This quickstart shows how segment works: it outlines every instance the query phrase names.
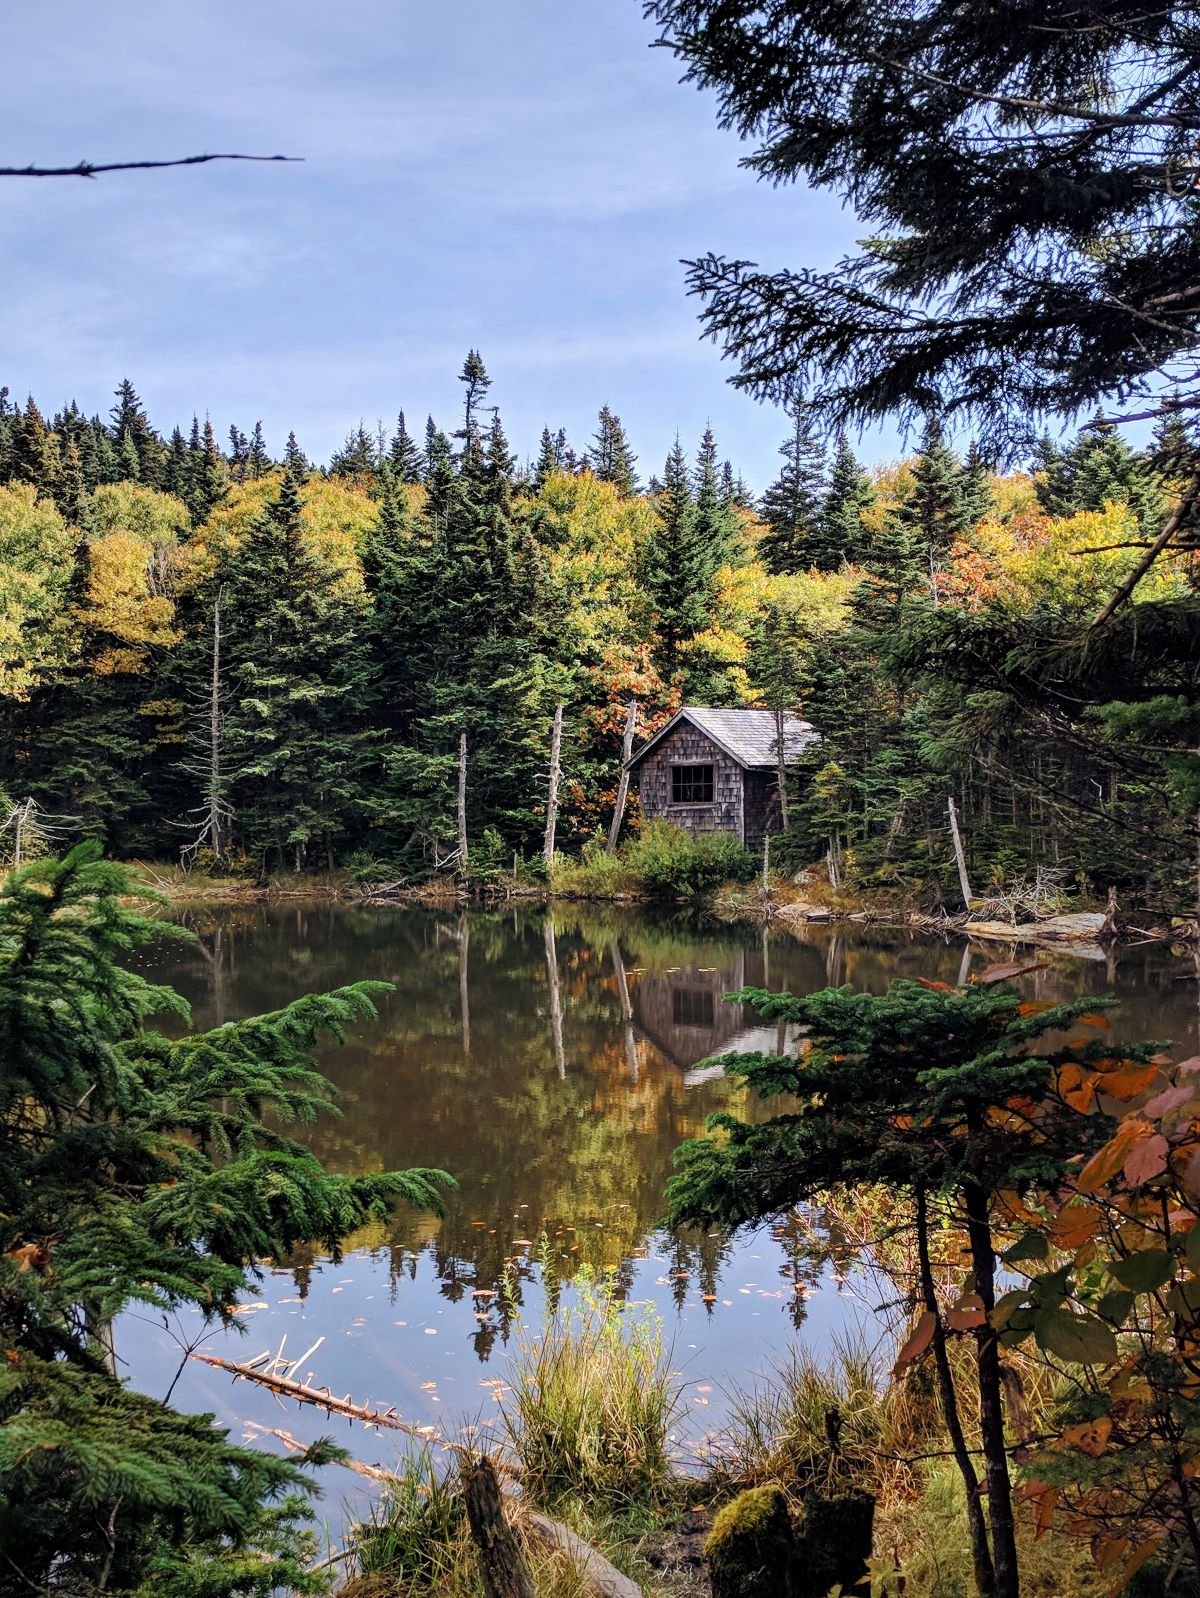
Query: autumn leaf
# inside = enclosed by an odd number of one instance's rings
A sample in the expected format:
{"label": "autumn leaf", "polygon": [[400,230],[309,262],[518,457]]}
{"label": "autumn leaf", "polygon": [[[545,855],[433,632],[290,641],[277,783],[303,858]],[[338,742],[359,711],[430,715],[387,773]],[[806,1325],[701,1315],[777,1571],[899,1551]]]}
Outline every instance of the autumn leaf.
{"label": "autumn leaf", "polygon": [[1112,1179],[1121,1168],[1130,1149],[1149,1129],[1147,1123],[1136,1118],[1130,1118],[1122,1122],[1115,1135],[1090,1158],[1079,1173],[1076,1184],[1079,1190],[1086,1193],[1094,1192]]}
{"label": "autumn leaf", "polygon": [[1153,1292],[1170,1280],[1173,1274],[1173,1263],[1171,1254],[1166,1249],[1146,1249],[1110,1263],[1108,1267],[1109,1274],[1124,1287],[1135,1293]]}
{"label": "autumn leaf", "polygon": [[1079,1024],[1105,1029],[1111,1029],[1111,1020],[1105,1015],[1099,1012],[1083,1014],[1076,1018]]}
{"label": "autumn leaf", "polygon": [[949,992],[955,991],[953,985],[942,981],[937,981],[919,977],[915,980],[922,986],[932,991]]}
{"label": "autumn leaf", "polygon": [[987,1317],[982,1298],[976,1293],[970,1293],[962,1296],[948,1311],[946,1315],[947,1324],[955,1331],[969,1331],[987,1323]]}
{"label": "autumn leaf", "polygon": [[1068,1362],[1085,1365],[1108,1364],[1117,1357],[1116,1339],[1111,1329],[1095,1316],[1075,1313],[1067,1309],[1055,1307],[1041,1310],[1036,1317],[1034,1327],[1036,1341],[1043,1350]]}
{"label": "autumn leaf", "polygon": [[1090,1203],[1068,1205],[1055,1217],[1050,1230],[1055,1245],[1064,1250],[1073,1250],[1094,1235],[1100,1218],[1098,1210]]}
{"label": "autumn leaf", "polygon": [[1124,1174],[1127,1181],[1133,1187],[1141,1186],[1162,1174],[1166,1169],[1169,1146],[1165,1137],[1159,1134],[1137,1141],[1124,1163]]}
{"label": "autumn leaf", "polygon": [[919,1318],[913,1331],[899,1352],[893,1370],[894,1375],[919,1358],[931,1342],[937,1325],[937,1316],[933,1310],[925,1310]]}
{"label": "autumn leaf", "polygon": [[1035,1500],[1035,1540],[1040,1538],[1050,1528],[1060,1495],[1060,1489],[1055,1486],[1047,1486],[1040,1491]]}
{"label": "autumn leaf", "polygon": [[1025,1001],[1018,1005],[1017,1010],[1018,1015],[1025,1017],[1043,1013],[1055,1007],[1053,1000],[1037,1000],[1035,1001]]}
{"label": "autumn leaf", "polygon": [[1104,1075],[1098,1085],[1103,1094],[1122,1103],[1129,1102],[1146,1091],[1159,1076],[1159,1068],[1152,1064],[1144,1065],[1130,1063]]}

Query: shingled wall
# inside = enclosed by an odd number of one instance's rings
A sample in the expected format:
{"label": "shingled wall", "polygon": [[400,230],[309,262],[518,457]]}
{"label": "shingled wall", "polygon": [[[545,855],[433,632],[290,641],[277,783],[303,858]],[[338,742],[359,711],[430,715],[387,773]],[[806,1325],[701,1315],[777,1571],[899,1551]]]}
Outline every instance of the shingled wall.
{"label": "shingled wall", "polygon": [[[693,835],[718,830],[730,831],[741,840],[743,833],[744,772],[742,768],[709,739],[688,723],[681,720],[641,762],[636,773],[641,810],[645,820],[666,819]],[[706,805],[677,805],[670,802],[672,765],[712,764],[714,771],[714,803]]]}

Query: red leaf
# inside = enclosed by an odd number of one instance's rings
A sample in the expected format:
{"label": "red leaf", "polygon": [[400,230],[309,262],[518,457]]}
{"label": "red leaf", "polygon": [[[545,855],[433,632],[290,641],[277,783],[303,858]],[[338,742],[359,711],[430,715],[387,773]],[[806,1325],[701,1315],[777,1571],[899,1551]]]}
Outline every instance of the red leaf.
{"label": "red leaf", "polygon": [[1124,1162],[1124,1175],[1130,1186],[1139,1186],[1162,1174],[1166,1169],[1169,1146],[1166,1139],[1158,1133],[1150,1137],[1139,1140]]}
{"label": "red leaf", "polygon": [[917,1359],[925,1350],[932,1340],[937,1322],[937,1317],[933,1311],[927,1310],[922,1313],[913,1331],[898,1354],[893,1371],[894,1375]]}
{"label": "red leaf", "polygon": [[1007,964],[993,964],[973,977],[973,981],[979,984],[990,984],[1046,969],[1045,963],[1031,965]]}

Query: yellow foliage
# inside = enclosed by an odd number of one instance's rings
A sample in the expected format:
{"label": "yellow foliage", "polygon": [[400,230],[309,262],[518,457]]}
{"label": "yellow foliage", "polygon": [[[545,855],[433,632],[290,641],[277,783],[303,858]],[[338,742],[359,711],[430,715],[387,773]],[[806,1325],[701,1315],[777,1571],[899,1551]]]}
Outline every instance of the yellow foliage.
{"label": "yellow foliage", "polygon": [[645,597],[635,578],[636,555],[654,530],[655,512],[652,502],[644,498],[623,498],[612,484],[598,481],[590,474],[550,473],[538,498],[521,502],[526,514],[537,517],[539,539],[546,550],[545,563],[551,586],[565,610],[564,645],[580,659],[599,660],[605,647],[617,641],[635,642],[643,636],[647,621]]}
{"label": "yellow foliage", "polygon": [[83,518],[89,535],[94,539],[117,531],[131,534],[150,547],[174,546],[187,537],[190,531],[190,521],[186,507],[174,496],[132,483],[122,483],[98,486],[88,497]]}
{"label": "yellow foliage", "polygon": [[[341,478],[325,478],[310,474],[303,487],[301,520],[307,546],[335,571],[335,589],[348,594],[359,594],[363,587],[361,556],[367,537],[378,521],[378,506],[364,490]],[[220,556],[235,551],[269,504],[278,497],[283,472],[275,471],[260,478],[232,485],[228,494],[189,541],[186,550],[185,585],[192,586],[211,574]],[[419,507],[425,493],[421,488],[405,490],[412,506]]]}
{"label": "yellow foliage", "polygon": [[119,531],[101,536],[90,544],[86,604],[79,620],[106,640],[92,662],[100,675],[143,671],[150,648],[168,647],[180,641],[181,634],[174,628],[175,606],[170,594],[154,591],[156,568],[153,548],[133,533]]}
{"label": "yellow foliage", "polygon": [[54,667],[68,658],[71,645],[69,620],[64,607],[71,574],[75,536],[50,500],[38,500],[34,486],[14,483],[0,487],[0,697],[24,701]]}
{"label": "yellow foliage", "polygon": [[[981,525],[975,542],[994,563],[997,596],[1015,609],[1045,602],[1069,613],[1088,614],[1123,582],[1140,556],[1144,537],[1129,506],[1108,503],[1103,511],[1081,511],[1060,519],[1024,508],[1003,525],[991,519]],[[1175,561],[1161,560],[1142,581],[1135,596],[1137,602],[1167,598],[1187,591],[1186,556]]]}

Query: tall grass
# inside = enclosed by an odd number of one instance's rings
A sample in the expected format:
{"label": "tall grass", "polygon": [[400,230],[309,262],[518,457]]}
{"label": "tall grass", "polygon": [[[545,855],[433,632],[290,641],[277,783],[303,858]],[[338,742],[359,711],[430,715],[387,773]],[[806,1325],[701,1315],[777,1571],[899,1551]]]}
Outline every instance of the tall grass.
{"label": "tall grass", "polygon": [[524,1494],[533,1502],[551,1507],[567,1497],[618,1508],[665,1499],[673,1477],[667,1439],[681,1409],[681,1384],[671,1370],[660,1319],[620,1302],[610,1286],[584,1271],[534,1341],[520,1343],[514,1359],[504,1420],[511,1447],[521,1465]]}

